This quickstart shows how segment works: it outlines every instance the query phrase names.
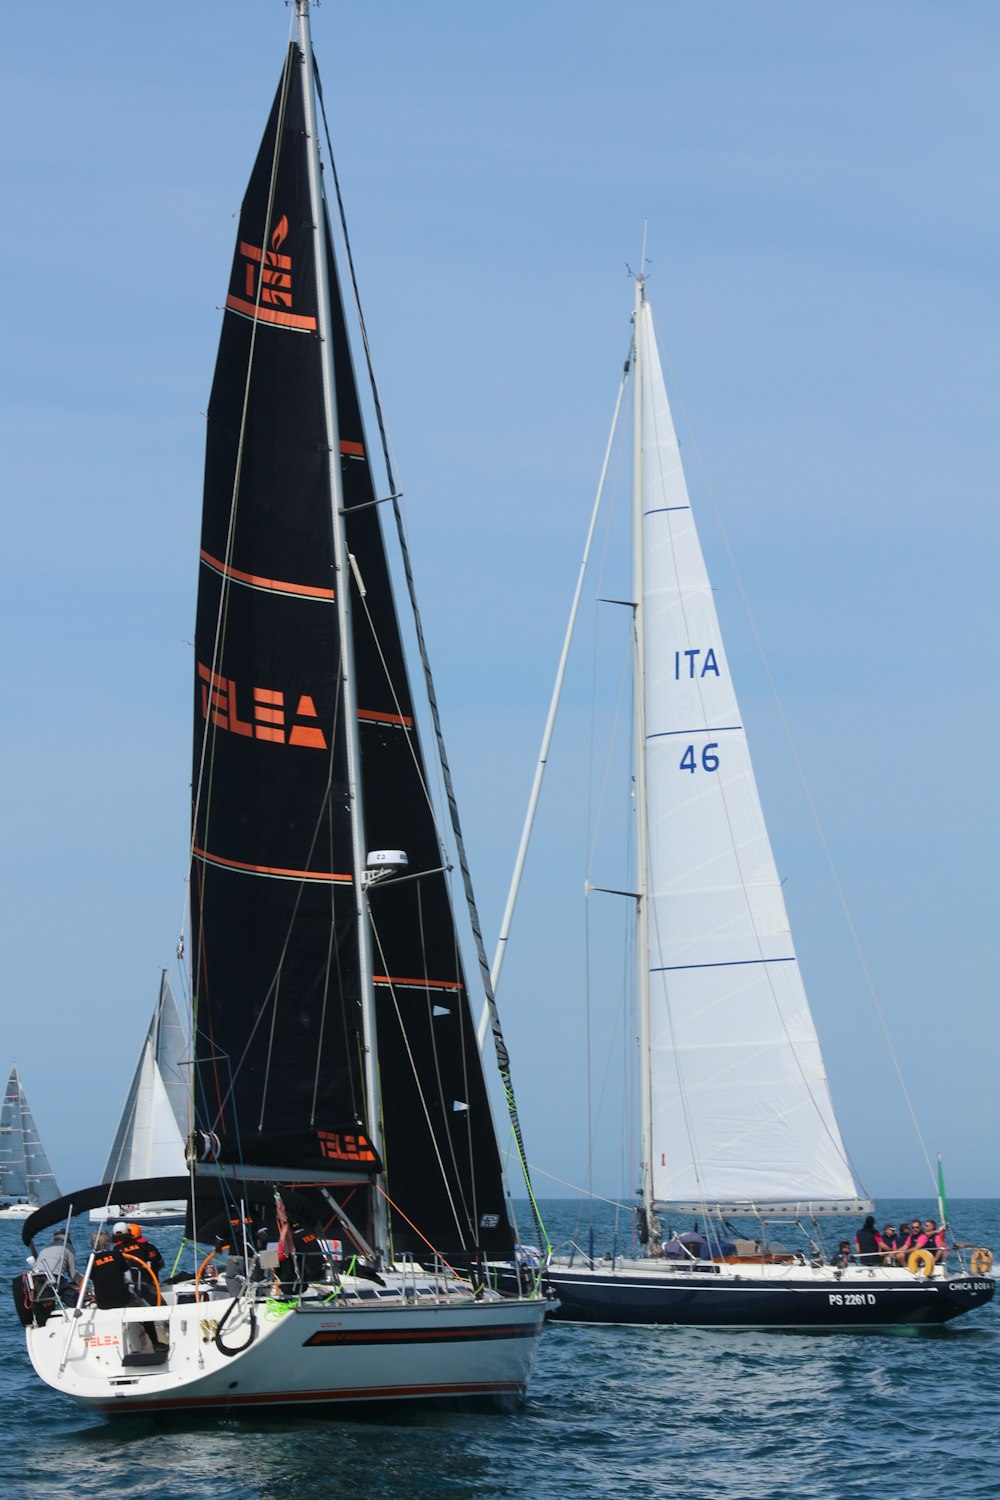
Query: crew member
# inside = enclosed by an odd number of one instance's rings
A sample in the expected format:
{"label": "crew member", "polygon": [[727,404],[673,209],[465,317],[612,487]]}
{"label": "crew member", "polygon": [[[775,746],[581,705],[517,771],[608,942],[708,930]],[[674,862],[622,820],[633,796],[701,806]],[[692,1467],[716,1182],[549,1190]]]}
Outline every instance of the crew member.
{"label": "crew member", "polygon": [[133,1223],[128,1225],[129,1242],[123,1246],[126,1253],[143,1264],[138,1265],[133,1262],[132,1270],[134,1286],[139,1299],[146,1302],[156,1302],[156,1285],[151,1276],[145,1273],[146,1266],[157,1278],[163,1267],[163,1258],[157,1247],[146,1238],[140,1225]]}
{"label": "crew member", "polygon": [[103,1248],[96,1248],[91,1270],[91,1277],[96,1303],[99,1308],[119,1308],[131,1305],[132,1299],[129,1284],[127,1280],[128,1263],[125,1259],[124,1246],[130,1239],[127,1225],[120,1222],[114,1226],[112,1242]]}
{"label": "crew member", "polygon": [[42,1294],[47,1290],[56,1292],[60,1297],[76,1292],[78,1282],[75,1255],[71,1242],[65,1230],[58,1229],[53,1233],[52,1242],[42,1250],[36,1258],[33,1269],[36,1296]]}
{"label": "crew member", "polygon": [[935,1265],[940,1263],[947,1253],[945,1236],[946,1226],[937,1227],[936,1222],[933,1218],[929,1218],[924,1221],[923,1228],[925,1239],[925,1248],[933,1255]]}
{"label": "crew member", "polygon": [[868,1214],[861,1228],[856,1233],[854,1242],[859,1263],[863,1265],[877,1265],[880,1261],[879,1237],[875,1229],[874,1215]]}

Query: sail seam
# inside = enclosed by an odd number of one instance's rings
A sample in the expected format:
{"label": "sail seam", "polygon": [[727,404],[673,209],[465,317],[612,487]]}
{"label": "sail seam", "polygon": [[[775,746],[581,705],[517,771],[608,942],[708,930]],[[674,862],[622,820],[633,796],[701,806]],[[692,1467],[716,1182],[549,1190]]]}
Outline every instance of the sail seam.
{"label": "sail seam", "polygon": [[709,963],[651,967],[649,973],[660,973],[739,966],[758,965],[764,965],[774,963],[797,962],[796,954],[772,958],[765,957],[746,960],[721,961],[716,963]]}
{"label": "sail seam", "polygon": [[713,726],[709,725],[670,731],[657,731],[646,735],[646,742],[660,738],[705,733],[741,732],[744,726],[740,725],[729,726]]}

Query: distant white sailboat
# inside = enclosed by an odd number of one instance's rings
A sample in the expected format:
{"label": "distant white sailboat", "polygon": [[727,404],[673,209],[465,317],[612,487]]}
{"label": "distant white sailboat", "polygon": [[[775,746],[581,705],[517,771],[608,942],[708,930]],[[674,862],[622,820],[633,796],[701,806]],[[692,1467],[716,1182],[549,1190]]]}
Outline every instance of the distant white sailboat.
{"label": "distant white sailboat", "polygon": [[0,1219],[24,1219],[37,1208],[53,1201],[61,1195],[39,1135],[15,1064],[9,1076],[0,1113]]}
{"label": "distant white sailboat", "polygon": [[[189,1046],[165,970],[156,1004],[102,1178],[112,1191],[117,1183],[179,1176],[185,1174],[184,1142],[189,1129],[187,1119],[190,1082],[183,1069]],[[125,1218],[137,1219],[146,1224],[184,1224],[185,1204],[181,1201],[119,1202],[110,1197],[108,1204],[90,1211],[91,1221]]]}

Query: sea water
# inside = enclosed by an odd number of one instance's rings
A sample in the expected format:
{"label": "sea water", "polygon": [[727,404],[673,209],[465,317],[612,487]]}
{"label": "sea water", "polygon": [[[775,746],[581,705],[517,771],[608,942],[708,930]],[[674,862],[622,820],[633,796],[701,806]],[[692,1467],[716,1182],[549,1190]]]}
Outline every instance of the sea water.
{"label": "sea water", "polygon": [[[871,1493],[920,1495],[921,1500],[998,1500],[1000,1489],[1000,1299],[938,1331],[828,1334],[729,1332],[660,1328],[546,1326],[527,1400],[512,1413],[396,1408],[359,1417],[249,1416],[107,1422],[89,1416],[36,1380],[9,1294],[10,1278],[25,1264],[19,1224],[0,1222],[0,1263],[4,1271],[0,1347],[0,1495],[159,1500],[361,1500],[522,1496],[538,1500],[665,1496],[734,1500],[839,1500]],[[956,1237],[1000,1250],[1000,1200],[963,1200],[949,1206]],[[591,1219],[573,1204],[553,1200],[542,1205],[550,1239],[587,1245]],[[934,1200],[878,1203],[879,1224],[938,1213]],[[601,1205],[594,1216],[595,1251],[610,1250],[615,1231],[613,1210]],[[627,1214],[619,1215],[620,1245],[626,1237]]]}

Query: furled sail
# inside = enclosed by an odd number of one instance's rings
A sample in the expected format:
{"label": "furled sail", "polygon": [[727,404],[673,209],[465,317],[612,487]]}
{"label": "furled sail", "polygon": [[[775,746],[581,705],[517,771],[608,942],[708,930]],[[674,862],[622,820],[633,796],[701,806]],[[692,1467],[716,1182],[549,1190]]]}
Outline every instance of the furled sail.
{"label": "furled sail", "polygon": [[0,1192],[11,1197],[25,1197],[35,1207],[45,1205],[60,1197],[60,1192],[40,1138],[15,1064],[9,1076],[0,1113]]}
{"label": "furled sail", "polygon": [[[371,1121],[380,1104],[394,1249],[480,1247],[494,1253],[510,1247],[497,1150],[414,718],[329,229],[325,222],[339,449],[351,572],[353,641],[341,641],[334,590],[334,551],[317,286],[307,168],[301,51],[293,44],[243,203],[210,406],[196,644],[192,917],[196,1036],[195,1110],[199,1128],[218,1137],[222,1158],[295,1170],[353,1166],[375,1176]],[[372,884],[369,895],[380,1089],[379,1103],[365,1099],[362,973],[358,933],[360,871],[354,865],[342,683],[354,671],[366,848],[405,850],[409,878]]]}
{"label": "furled sail", "polygon": [[657,350],[649,305],[642,301],[637,330],[643,423],[643,606],[646,677],[646,771],[648,803],[652,1197],[662,1203],[772,1206],[858,1202],[858,1192],[835,1118],[820,1050],[791,937],[783,895],[759,801],[747,743],[694,522]]}
{"label": "furled sail", "polygon": [[101,1181],[108,1184],[126,1180],[183,1175],[185,1171],[184,1144],[189,1128],[190,1069],[184,1067],[188,1045],[166,973],[161,976],[160,992]]}

